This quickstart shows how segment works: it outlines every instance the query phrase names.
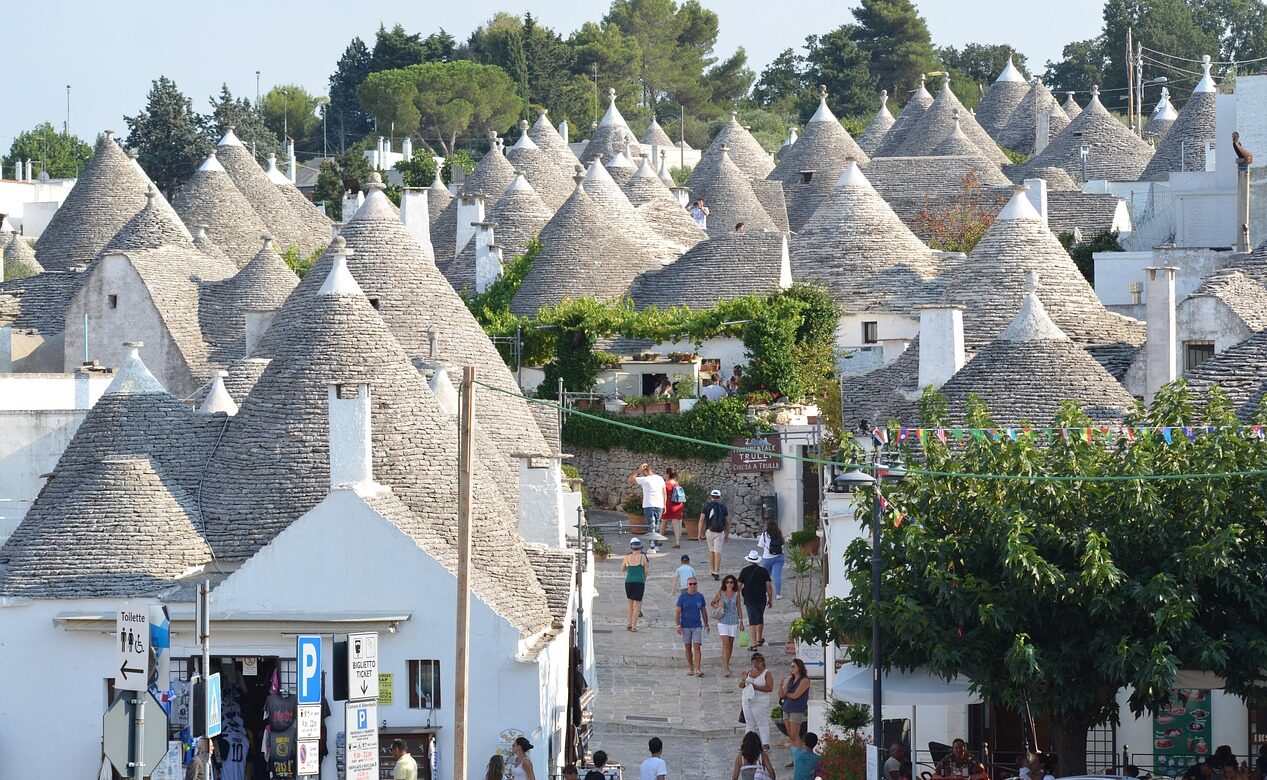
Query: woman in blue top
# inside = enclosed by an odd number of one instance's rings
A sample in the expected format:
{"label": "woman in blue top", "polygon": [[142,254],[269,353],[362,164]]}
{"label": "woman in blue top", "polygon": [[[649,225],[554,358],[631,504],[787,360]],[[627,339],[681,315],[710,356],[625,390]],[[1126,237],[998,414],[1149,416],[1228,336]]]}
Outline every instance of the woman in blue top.
{"label": "woman in blue top", "polygon": [[714,616],[718,623],[718,633],[721,639],[722,649],[723,677],[731,677],[730,662],[737,633],[743,629],[742,612],[739,607],[738,585],[735,576],[727,574],[722,580],[720,589],[711,600],[710,605],[715,611]]}
{"label": "woman in blue top", "polygon": [[809,691],[811,686],[804,663],[800,658],[794,658],[791,662],[791,672],[789,677],[784,680],[780,688],[780,699],[782,703],[784,725],[790,741],[790,747],[803,749],[804,745],[801,741],[801,729],[807,718]]}

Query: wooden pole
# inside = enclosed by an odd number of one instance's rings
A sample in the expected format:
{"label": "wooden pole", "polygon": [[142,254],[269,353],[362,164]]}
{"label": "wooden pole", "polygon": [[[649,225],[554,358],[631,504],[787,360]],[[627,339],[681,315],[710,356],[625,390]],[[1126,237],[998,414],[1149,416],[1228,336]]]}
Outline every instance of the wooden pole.
{"label": "wooden pole", "polygon": [[468,647],[469,627],[472,496],[472,473],[474,438],[474,401],[475,367],[464,366],[460,408],[460,448],[458,494],[458,540],[455,684],[454,778],[461,780],[467,777],[467,748],[469,657]]}
{"label": "wooden pole", "polygon": [[1138,128],[1134,127],[1135,123],[1135,105],[1134,73],[1133,60],[1134,54],[1132,41],[1133,35],[1133,29],[1128,27],[1126,42],[1126,60],[1128,104],[1128,125],[1138,133]]}

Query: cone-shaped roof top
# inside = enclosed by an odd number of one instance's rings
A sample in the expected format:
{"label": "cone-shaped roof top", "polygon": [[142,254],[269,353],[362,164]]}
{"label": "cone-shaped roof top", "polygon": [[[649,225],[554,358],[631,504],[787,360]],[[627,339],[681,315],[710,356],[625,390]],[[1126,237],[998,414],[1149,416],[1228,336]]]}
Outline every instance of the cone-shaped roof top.
{"label": "cone-shaped roof top", "polygon": [[739,123],[736,112],[732,112],[730,118],[714,138],[701,157],[707,158],[717,154],[723,146],[727,146],[730,159],[747,175],[754,178],[765,178],[774,168],[774,164],[769,155],[761,146],[746,128]]}
{"label": "cone-shaped roof top", "polygon": [[1143,180],[1165,180],[1171,172],[1192,171],[1204,171],[1206,167],[1206,145],[1216,137],[1216,95],[1215,91],[1195,90],[1192,94],[1162,139],[1142,175]]}
{"label": "cone-shaped roof top", "polygon": [[269,231],[244,195],[237,188],[219,161],[217,152],[213,151],[175,197],[174,208],[186,224],[206,225],[208,234],[238,266],[243,266],[253,258],[259,248],[259,236]]}
{"label": "cone-shaped roof top", "polygon": [[614,228],[628,236],[631,242],[641,247],[652,256],[661,259],[673,259],[685,251],[684,247],[657,234],[635,209],[616,182],[612,178],[605,167],[596,160],[590,164],[583,181],[586,192]]}
{"label": "cone-shaped roof top", "polygon": [[604,164],[609,174],[617,184],[619,186],[623,186],[630,179],[637,167],[623,152],[617,152],[613,157]]}
{"label": "cone-shaped roof top", "polygon": [[[1036,76],[1028,93],[1020,103],[1005,126],[999,134],[999,144],[1004,147],[1023,154],[1032,154],[1034,146],[1039,116],[1050,116],[1052,107],[1057,106],[1057,100]],[[1062,110],[1059,121],[1051,120],[1051,138],[1068,125],[1068,119]]]}
{"label": "cone-shaped roof top", "polygon": [[1144,138],[1151,138],[1157,141],[1162,141],[1178,117],[1178,112],[1170,101],[1168,88],[1162,87],[1161,96],[1143,129]]}
{"label": "cone-shaped roof top", "polygon": [[1008,62],[998,77],[991,85],[976,108],[975,117],[984,129],[996,140],[1000,140],[1000,134],[1021,102],[1030,91],[1030,86],[1014,64],[1010,54]]}
{"label": "cone-shaped roof top", "polygon": [[[653,115],[644,133],[638,140],[641,147],[645,147],[643,153],[649,153],[652,146],[657,146],[664,149],[677,148],[678,142],[672,141]],[[685,149],[690,150],[689,144]]]}
{"label": "cone-shaped roof top", "polygon": [[737,222],[744,222],[750,229],[775,229],[776,225],[756,197],[751,181],[730,158],[725,146],[715,152],[709,151],[693,172],[689,184],[692,199],[703,198],[710,212],[707,222],[707,230],[710,236],[732,232]]}
{"label": "cone-shaped roof top", "polygon": [[495,200],[515,178],[515,169],[505,157],[499,138],[466,178],[460,191],[466,195],[481,194],[485,199],[486,211],[495,204]]}
{"label": "cone-shaped roof top", "polygon": [[[554,213],[539,197],[523,174],[517,176],[490,211],[486,213],[485,221],[494,224],[494,242],[501,249],[504,263],[525,252],[530,241],[539,234]],[[476,272],[475,241],[471,240],[455,259],[444,267],[443,274],[455,290],[475,290]]]}
{"label": "cone-shaped roof top", "polygon": [[204,283],[200,292],[199,321],[204,335],[211,348],[210,362],[221,365],[227,365],[246,356],[246,311],[278,310],[298,284],[300,280],[277,252],[271,236],[261,235],[261,247],[253,259],[233,276],[220,281]]}
{"label": "cone-shaped roof top", "polygon": [[624,152],[628,146],[633,155],[641,154],[641,150],[636,140],[636,136],[629,128],[616,105],[615,88],[608,88],[608,107],[601,121],[580,156],[581,163],[588,165],[599,157],[607,161],[618,152]]}
{"label": "cone-shaped roof top", "polygon": [[888,109],[888,90],[882,90],[880,94],[881,98],[881,104],[875,115],[862,134],[858,137],[857,142],[860,148],[869,156],[874,154],[895,122],[895,119]]}
{"label": "cone-shaped roof top", "polygon": [[574,186],[571,177],[573,168],[564,166],[557,155],[541,147],[534,142],[528,132],[527,121],[520,121],[521,137],[507,152],[507,159],[514,169],[522,174],[548,208],[553,212],[566,200]]}
{"label": "cone-shaped roof top", "polygon": [[[795,143],[784,149],[775,168],[767,178],[782,182],[787,199],[787,208],[791,230],[796,230],[808,220],[852,159],[863,165],[870,159],[843,127],[827,105],[825,87],[820,87],[820,105]],[[813,172],[806,181],[806,172]]]}
{"label": "cone-shaped roof top", "polygon": [[436,179],[427,191],[431,244],[437,262],[450,261],[455,251],[456,239],[456,200],[441,180],[438,165]]}
{"label": "cone-shaped roof top", "polygon": [[1075,99],[1075,92],[1071,91],[1067,91],[1065,101],[1060,105],[1071,121],[1082,113],[1082,108]]}
{"label": "cone-shaped roof top", "polygon": [[689,249],[707,237],[706,232],[697,225],[652,168],[648,160],[644,156],[640,166],[623,188],[626,195],[648,224],[660,235]]}
{"label": "cone-shaped roof top", "polygon": [[537,119],[528,132],[530,138],[539,147],[552,155],[556,160],[560,168],[565,171],[572,171],[580,162],[569,146],[550,122],[545,109],[541,109]]}
{"label": "cone-shaped roof top", "polygon": [[948,76],[937,98],[921,116],[907,136],[901,148],[901,156],[918,156],[930,154],[933,148],[952,130],[954,118],[957,111],[963,131],[988,158],[1000,165],[1010,162],[992,139],[963,106],[950,88]]}
{"label": "cone-shaped roof top", "polygon": [[191,250],[195,249],[192,235],[171,206],[158,196],[157,190],[151,186],[146,189],[147,205],[124,225],[106,245],[102,252],[150,249],[166,246],[176,246]]}
{"label": "cone-shaped roof top", "polygon": [[659,270],[650,271],[639,277],[632,287],[631,296],[639,308],[654,305],[662,308],[684,305],[696,310],[710,309],[720,302],[752,294],[762,295],[776,292],[791,285],[791,274],[785,233],[747,229],[742,232],[731,231],[699,243],[675,262]]}
{"label": "cone-shaped roof top", "polygon": [[[330,222],[312,218],[315,208],[308,204],[302,209],[297,208],[268,177],[249,151],[237,138],[230,126],[217,146],[217,157],[234,184],[282,247],[297,247],[301,255],[307,257],[325,245],[330,236]],[[214,229],[211,237],[216,238]]]}
{"label": "cone-shaped roof top", "polygon": [[291,180],[276,167],[276,155],[270,154],[268,158],[268,168],[265,176],[276,186],[290,208],[292,216],[301,224],[304,235],[314,241],[317,235],[323,233],[328,237],[331,233],[332,221],[290,181]]}
{"label": "cone-shaped roof top", "polygon": [[1084,145],[1089,147],[1085,180],[1137,181],[1151,158],[1154,151],[1146,142],[1136,136],[1111,114],[1100,102],[1098,88],[1094,86],[1091,100],[1078,117],[1040,153],[1032,158],[1013,175],[1021,178],[1033,169],[1050,166],[1061,167],[1077,180],[1083,180],[1083,162],[1080,149]]}
{"label": "cone-shaped roof top", "polygon": [[193,242],[195,247],[203,254],[211,259],[219,261],[226,261],[233,264],[232,259],[208,236],[206,226],[201,224],[193,227]]}
{"label": "cone-shaped roof top", "polygon": [[2,231],[0,235],[0,280],[7,280],[31,276],[45,271],[37,260],[34,250],[21,235],[10,231]]}
{"label": "cone-shaped roof top", "polygon": [[892,156],[900,154],[908,135],[916,125],[923,114],[933,103],[934,99],[925,87],[925,80],[922,75],[919,85],[905,105],[893,124],[872,156]]}

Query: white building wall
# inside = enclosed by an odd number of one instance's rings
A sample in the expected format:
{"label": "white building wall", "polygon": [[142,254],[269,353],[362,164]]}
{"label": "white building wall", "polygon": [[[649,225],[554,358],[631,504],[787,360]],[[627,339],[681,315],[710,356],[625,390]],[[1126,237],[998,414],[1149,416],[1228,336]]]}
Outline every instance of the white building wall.
{"label": "white building wall", "polygon": [[8,223],[27,238],[34,239],[41,235],[52,215],[65,199],[75,183],[76,179],[51,179],[45,182],[2,179],[0,183],[0,213],[5,214]]}
{"label": "white building wall", "polygon": [[[1211,248],[1162,248],[1140,251],[1118,252],[1096,252],[1094,258],[1095,292],[1104,305],[1120,313],[1143,316],[1143,286],[1146,279],[1145,268],[1150,266],[1161,267],[1173,266],[1179,269],[1176,278],[1176,298],[1181,301],[1190,295],[1210,273],[1224,268],[1230,259],[1230,250],[1216,251]],[[1134,305],[1130,286],[1135,283],[1140,284],[1140,304]]]}
{"label": "white building wall", "polygon": [[[561,483],[562,478],[561,463],[557,458],[546,459],[544,467],[534,467],[527,458],[519,458],[519,531],[526,541],[539,543],[558,548],[564,547],[564,534],[569,522],[564,513]],[[570,526],[575,526],[576,518],[574,513],[570,519]]]}

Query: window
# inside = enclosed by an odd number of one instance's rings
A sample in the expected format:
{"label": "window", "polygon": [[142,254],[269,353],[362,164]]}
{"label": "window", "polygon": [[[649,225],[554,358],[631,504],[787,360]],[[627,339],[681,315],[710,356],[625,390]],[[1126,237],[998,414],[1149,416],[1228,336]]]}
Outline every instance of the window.
{"label": "window", "polygon": [[108,304],[110,309],[117,309],[118,303],[118,296],[114,294],[110,294],[108,297]]}
{"label": "window", "polygon": [[1205,341],[1190,341],[1185,343],[1185,355],[1184,370],[1186,371],[1194,368],[1214,356],[1215,351],[1213,342]]}
{"label": "window", "polygon": [[1139,282],[1131,282],[1128,284],[1128,288],[1131,298],[1131,305],[1140,305],[1143,303],[1142,299],[1143,285]]}
{"label": "window", "polygon": [[878,343],[878,322],[874,321],[864,321],[862,324],[862,338],[864,344],[874,344]]}
{"label": "window", "polygon": [[409,678],[409,709],[439,709],[441,705],[441,689],[440,662],[436,660],[409,660],[408,664]]}

